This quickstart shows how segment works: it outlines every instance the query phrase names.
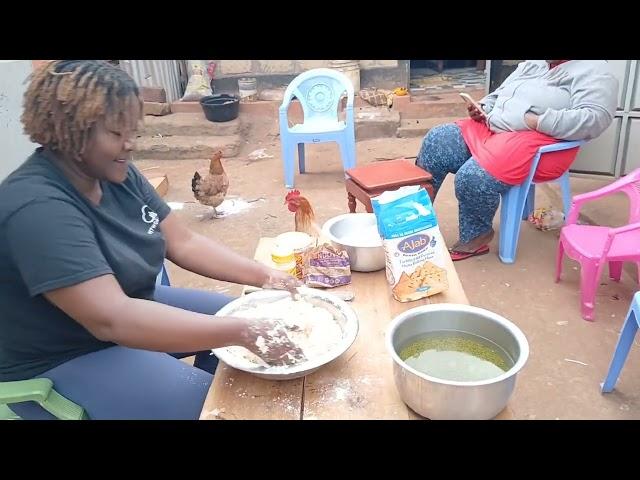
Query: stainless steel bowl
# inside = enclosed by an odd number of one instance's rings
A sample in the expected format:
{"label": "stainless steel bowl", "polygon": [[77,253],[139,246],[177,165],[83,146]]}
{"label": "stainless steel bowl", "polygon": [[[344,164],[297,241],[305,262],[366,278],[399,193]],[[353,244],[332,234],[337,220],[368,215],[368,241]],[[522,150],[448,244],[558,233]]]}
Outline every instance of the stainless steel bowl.
{"label": "stainless steel bowl", "polygon": [[[330,311],[342,330],[342,338],[339,344],[321,356],[305,362],[289,366],[275,367],[268,367],[252,363],[244,358],[235,354],[232,349],[226,348],[213,349],[213,352],[218,358],[231,367],[253,374],[259,377],[271,380],[287,380],[302,377],[311,373],[339,357],[348,350],[355,340],[359,327],[357,315],[349,305],[331,293],[313,289],[301,288],[299,290],[303,298],[307,301]],[[290,295],[287,291],[261,290],[243,296],[232,301],[217,312],[215,316],[232,316],[239,310],[282,299]]]}
{"label": "stainless steel bowl", "polygon": [[332,218],[325,223],[322,229],[323,233],[330,241],[335,246],[346,250],[350,260],[351,270],[361,272],[370,272],[379,270],[385,267],[385,255],[381,238],[377,235],[376,218],[373,213],[349,213]]}
{"label": "stainless steel bowl", "polygon": [[[431,419],[491,419],[504,409],[514,389],[517,374],[526,363],[529,353],[528,343],[522,331],[515,325],[503,317],[492,312],[477,307],[455,304],[434,304],[413,308],[394,318],[388,329],[386,336],[386,347],[393,359],[394,381],[403,401],[418,414]],[[462,331],[483,337],[502,347],[511,357],[514,362],[513,367],[500,376],[483,381],[467,382],[445,380],[427,375],[406,364],[399,356],[399,352],[412,337],[434,331],[444,330]]]}

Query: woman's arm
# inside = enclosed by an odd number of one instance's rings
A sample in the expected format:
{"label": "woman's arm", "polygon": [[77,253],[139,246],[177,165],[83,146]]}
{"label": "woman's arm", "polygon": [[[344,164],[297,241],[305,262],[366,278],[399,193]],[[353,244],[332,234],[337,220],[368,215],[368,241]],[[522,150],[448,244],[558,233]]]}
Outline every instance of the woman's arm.
{"label": "woman's arm", "polygon": [[294,278],[284,273],[268,267],[254,260],[244,257],[215,241],[190,230],[179,220],[175,214],[171,213],[161,222],[160,227],[165,237],[167,245],[167,258],[182,268],[207,277],[239,284],[263,287],[268,285],[274,287],[280,282],[282,288],[292,288],[300,284]]}
{"label": "woman's arm", "polygon": [[[215,317],[185,310],[152,301],[127,297],[113,275],[103,275],[72,286],[45,292],[44,296],[53,304],[79,323],[98,339],[128,347],[163,352],[198,351],[234,345],[246,347],[269,363],[282,363],[290,358],[301,355],[299,348],[291,344],[285,325],[271,320],[261,319],[246,319],[231,317]],[[261,336],[266,340],[269,348],[265,353],[259,349],[255,342]]]}
{"label": "woman's arm", "polygon": [[72,286],[50,291],[44,294],[49,301],[80,323],[96,338],[129,347],[168,352],[179,351],[193,351],[232,345],[244,345],[243,334],[247,327],[246,322],[240,319],[225,317],[214,318],[210,315],[191,312],[152,301],[127,297],[113,275],[104,275]]}

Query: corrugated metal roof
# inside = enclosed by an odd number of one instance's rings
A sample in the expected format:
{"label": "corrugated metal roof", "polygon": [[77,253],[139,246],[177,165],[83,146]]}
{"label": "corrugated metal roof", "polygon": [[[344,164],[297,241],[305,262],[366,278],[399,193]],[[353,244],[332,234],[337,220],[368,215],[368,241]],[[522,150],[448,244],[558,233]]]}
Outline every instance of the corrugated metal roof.
{"label": "corrugated metal roof", "polygon": [[185,75],[186,65],[183,60],[120,60],[120,67],[130,75],[132,76],[139,86],[159,86],[165,89],[167,96],[167,101],[171,102],[179,100],[183,96],[186,81],[184,75]]}

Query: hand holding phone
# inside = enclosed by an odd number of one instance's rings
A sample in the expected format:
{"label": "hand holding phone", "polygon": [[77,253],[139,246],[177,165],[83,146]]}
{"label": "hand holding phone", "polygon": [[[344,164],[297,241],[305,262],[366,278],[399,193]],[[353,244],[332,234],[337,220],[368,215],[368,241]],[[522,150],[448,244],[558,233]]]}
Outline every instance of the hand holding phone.
{"label": "hand holding phone", "polygon": [[478,103],[469,95],[465,93],[461,93],[459,94],[467,104],[469,112],[471,118],[477,121],[486,121],[487,117],[486,113],[484,111]]}

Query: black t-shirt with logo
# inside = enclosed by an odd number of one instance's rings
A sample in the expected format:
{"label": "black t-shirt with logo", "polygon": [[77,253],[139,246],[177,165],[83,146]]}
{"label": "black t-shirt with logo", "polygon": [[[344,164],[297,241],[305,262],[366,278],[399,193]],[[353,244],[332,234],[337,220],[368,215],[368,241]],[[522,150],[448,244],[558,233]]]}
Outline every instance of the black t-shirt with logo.
{"label": "black t-shirt with logo", "polygon": [[82,326],[48,301],[42,294],[48,291],[73,285],[106,274],[113,274],[126,294],[134,298],[152,299],[157,275],[161,268],[165,254],[165,241],[158,224],[169,214],[170,209],[135,167],[130,165],[127,178],[121,185],[102,181],[103,196],[98,207],[78,192],[48,156],[52,154],[39,147],[28,160],[0,184],[0,381],[31,378],[75,357],[113,345],[99,340]]}

